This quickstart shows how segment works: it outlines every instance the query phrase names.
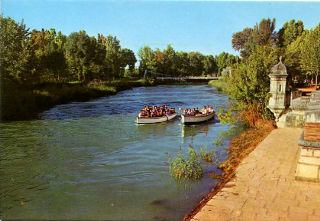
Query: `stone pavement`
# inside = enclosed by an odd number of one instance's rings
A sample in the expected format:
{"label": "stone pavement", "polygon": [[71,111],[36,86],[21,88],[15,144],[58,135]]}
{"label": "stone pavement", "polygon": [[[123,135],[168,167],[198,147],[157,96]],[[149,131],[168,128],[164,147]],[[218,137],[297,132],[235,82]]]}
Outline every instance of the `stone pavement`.
{"label": "stone pavement", "polygon": [[320,183],[304,182],[295,180],[295,171],[299,154],[298,140],[303,129],[291,128],[274,129],[257,147],[247,158],[245,158],[236,171],[236,177],[232,180],[216,195],[193,217],[192,221],[231,221],[235,220],[254,221],[282,221],[286,220],[295,221],[320,221]]}

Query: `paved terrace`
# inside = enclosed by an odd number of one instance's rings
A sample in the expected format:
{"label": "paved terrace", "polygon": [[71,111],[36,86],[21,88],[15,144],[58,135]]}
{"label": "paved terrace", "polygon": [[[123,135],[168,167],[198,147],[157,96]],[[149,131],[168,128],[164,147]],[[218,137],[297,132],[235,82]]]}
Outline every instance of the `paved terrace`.
{"label": "paved terrace", "polygon": [[299,181],[295,181],[295,172],[299,155],[298,141],[303,129],[291,128],[275,129],[265,140],[261,142],[253,152],[241,163],[236,172],[236,177],[231,181],[215,196],[193,217],[192,221],[231,221],[235,220],[254,221],[280,220],[301,221],[320,221],[320,184],[316,183]]}

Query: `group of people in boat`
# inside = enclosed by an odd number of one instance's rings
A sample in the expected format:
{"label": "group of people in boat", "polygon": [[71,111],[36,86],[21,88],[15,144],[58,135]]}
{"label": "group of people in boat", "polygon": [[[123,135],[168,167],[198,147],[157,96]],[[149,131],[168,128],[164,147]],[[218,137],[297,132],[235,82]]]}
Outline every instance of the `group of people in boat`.
{"label": "group of people in boat", "polygon": [[138,116],[140,117],[138,118],[148,118],[161,117],[173,114],[174,112],[175,114],[175,109],[173,108],[168,108],[167,105],[163,105],[159,107],[157,106],[151,106],[153,107],[146,106],[141,110]]}
{"label": "group of people in boat", "polygon": [[214,112],[213,108],[208,105],[207,106],[203,106],[203,107],[200,112],[199,107],[191,109],[187,109],[183,110],[183,115],[186,116],[198,116],[207,115]]}

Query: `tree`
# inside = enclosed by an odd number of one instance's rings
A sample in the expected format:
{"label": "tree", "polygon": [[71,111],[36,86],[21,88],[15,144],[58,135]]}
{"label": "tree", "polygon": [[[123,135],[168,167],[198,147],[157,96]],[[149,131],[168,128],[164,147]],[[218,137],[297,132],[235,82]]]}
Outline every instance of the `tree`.
{"label": "tree", "polygon": [[203,75],[216,73],[218,69],[217,63],[215,58],[213,57],[215,56],[210,55],[209,56],[205,56],[202,62],[203,64]]}
{"label": "tree", "polygon": [[103,49],[98,47],[97,40],[93,37],[90,38],[85,31],[75,32],[70,34],[67,39],[65,46],[66,53],[66,57],[69,71],[73,76],[77,78],[78,81],[85,81],[92,80],[102,69],[101,64],[101,60],[98,59],[104,54]]}
{"label": "tree", "polygon": [[301,44],[301,58],[300,62],[302,70],[303,70],[310,74],[315,76],[315,82],[313,83],[317,84],[318,82],[318,77],[320,70],[320,22],[317,27],[313,30],[309,31],[304,38],[302,43]]}
{"label": "tree", "polygon": [[291,84],[296,81],[303,83],[306,78],[306,76],[301,67],[301,45],[305,36],[306,32],[305,32],[300,36],[298,36],[296,40],[292,42],[284,48],[284,52],[283,53],[285,58],[284,62],[287,68],[287,71],[290,77],[290,79],[288,79],[288,83]]}
{"label": "tree", "polygon": [[[109,73],[113,78],[115,78],[120,77],[121,73],[121,50],[120,41],[115,37],[111,35],[109,35],[105,38],[104,42],[106,49],[106,63],[108,67]],[[102,36],[101,38],[103,39],[104,37]]]}
{"label": "tree", "polygon": [[234,64],[239,62],[239,57],[231,54],[225,53],[227,52],[223,52],[215,59],[217,60],[218,72],[219,73],[221,74],[222,70],[227,67],[231,67]]}
{"label": "tree", "polygon": [[31,40],[33,48],[35,55],[33,62],[34,62],[33,66],[34,66],[36,72],[40,73],[40,78],[44,81],[49,81],[51,80],[60,81],[67,76],[66,73],[66,68],[67,66],[64,54],[64,45],[66,41],[66,37],[60,31],[57,36],[55,29],[46,30],[42,29],[41,31],[33,30],[31,33]]}
{"label": "tree", "polygon": [[269,97],[269,87],[270,83],[268,75],[270,71],[271,67],[277,63],[277,50],[268,46],[257,46],[248,59],[240,64],[236,64],[232,70],[232,76],[227,78],[228,87],[227,91],[230,95],[232,99],[237,100],[239,104],[242,108],[245,108],[249,105],[259,103],[261,113],[265,113]]}
{"label": "tree", "polygon": [[124,71],[124,69],[127,65],[129,68],[129,72],[132,74],[135,68],[135,64],[137,60],[136,59],[134,52],[132,50],[128,49],[124,48],[126,49],[121,49],[120,53],[121,55],[121,67]]}
{"label": "tree", "polygon": [[153,59],[153,53],[152,49],[148,46],[146,46],[139,49],[138,55],[140,59],[140,63],[139,70],[140,75],[142,75],[146,72],[144,71],[153,71],[155,70],[155,66],[156,64],[154,60]]}
{"label": "tree", "polygon": [[304,30],[304,26],[302,21],[300,20],[297,21],[297,23],[294,19],[289,22],[286,22],[280,30],[279,29],[278,35],[278,39],[279,39],[278,43],[280,47],[286,47],[296,40],[299,36],[301,36]]}
{"label": "tree", "polygon": [[181,51],[176,53],[176,61],[177,75],[180,76],[185,76],[190,75],[189,71],[190,69],[190,65],[189,60],[188,53]]}
{"label": "tree", "polygon": [[203,59],[203,55],[198,52],[190,52],[188,55],[189,63],[190,67],[189,68],[189,72],[191,76],[200,76],[203,72],[203,65],[202,61]]}
{"label": "tree", "polygon": [[275,32],[275,24],[276,20],[274,18],[272,21],[268,18],[269,19],[262,19],[259,24],[256,24],[253,29],[249,28],[245,28],[243,31],[233,34],[232,45],[234,49],[240,51],[240,54],[242,58],[246,58],[250,56],[250,55],[254,50],[256,46],[269,45],[270,45],[274,44],[277,38],[277,36]]}
{"label": "tree", "polygon": [[232,37],[232,46],[236,51],[240,51],[245,49],[245,44],[249,41],[249,37],[252,35],[253,29],[251,28],[245,28],[240,32],[234,33]]}
{"label": "tree", "polygon": [[163,74],[168,75],[175,76],[176,74],[176,53],[172,46],[169,44],[165,50],[163,50],[164,60],[164,70]]}
{"label": "tree", "polygon": [[1,37],[1,76],[4,80],[4,78],[14,80],[21,82],[28,83],[26,82],[33,83],[30,81],[36,80],[38,76],[37,76],[35,72],[32,72],[32,67],[30,62],[32,57],[32,50],[30,41],[29,36],[30,34],[23,21],[19,24],[10,18],[3,18],[1,15],[1,31],[0,29]]}

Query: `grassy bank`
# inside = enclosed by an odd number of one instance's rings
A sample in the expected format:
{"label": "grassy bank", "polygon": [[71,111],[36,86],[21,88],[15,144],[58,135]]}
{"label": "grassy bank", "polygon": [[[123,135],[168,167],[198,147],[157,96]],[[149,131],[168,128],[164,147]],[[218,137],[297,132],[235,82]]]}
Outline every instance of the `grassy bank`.
{"label": "grassy bank", "polygon": [[210,80],[208,83],[210,86],[215,87],[219,90],[217,91],[226,92],[227,85],[225,81],[222,79],[218,79],[220,80]]}
{"label": "grassy bank", "polygon": [[184,220],[187,221],[191,220],[194,215],[198,213],[205,204],[223,188],[227,186],[226,185],[235,175],[236,170],[242,160],[246,157],[256,148],[258,144],[266,138],[274,128],[274,122],[270,121],[260,120],[254,128],[251,128],[243,132],[238,136],[232,139],[228,151],[229,156],[227,160],[223,163],[219,165],[219,168],[223,170],[222,176],[219,176],[220,180],[219,182],[204,199],[202,199],[194,209],[184,217]]}
{"label": "grassy bank", "polygon": [[56,105],[63,104],[74,101],[87,101],[91,99],[114,94],[120,91],[132,88],[133,87],[144,86],[149,85],[143,80],[115,80],[117,81],[99,82],[93,82],[86,84],[77,82],[63,83],[45,83],[35,86],[23,87],[9,81],[2,83],[1,92],[1,119],[4,121],[35,119],[39,113]]}

